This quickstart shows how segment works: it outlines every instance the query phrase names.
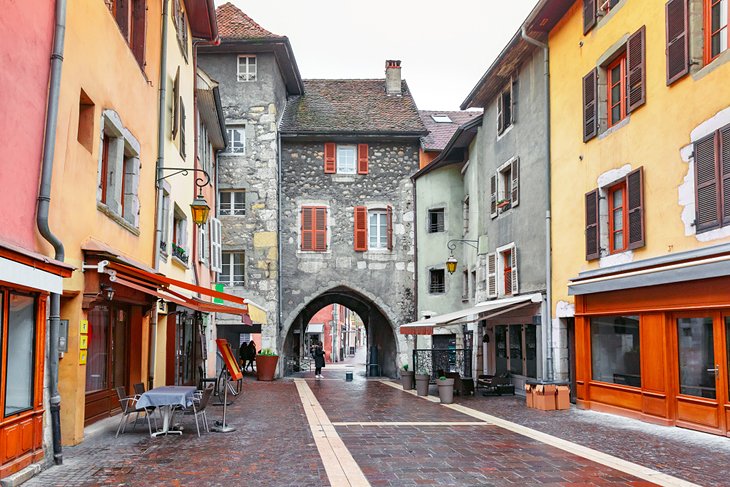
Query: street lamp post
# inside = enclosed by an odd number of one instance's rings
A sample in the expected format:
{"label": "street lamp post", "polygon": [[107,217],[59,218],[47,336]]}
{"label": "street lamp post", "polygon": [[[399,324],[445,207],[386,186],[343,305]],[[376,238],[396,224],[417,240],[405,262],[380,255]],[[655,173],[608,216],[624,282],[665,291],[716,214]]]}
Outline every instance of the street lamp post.
{"label": "street lamp post", "polygon": [[458,260],[454,257],[453,252],[456,247],[456,243],[459,242],[470,246],[476,250],[478,250],[478,240],[458,239],[452,239],[447,243],[447,247],[450,251],[449,257],[446,261],[446,268],[449,273],[452,274],[456,271]]}
{"label": "street lamp post", "polygon": [[204,174],[196,178],[195,183],[199,189],[199,193],[193,201],[191,205],[191,211],[194,223],[200,227],[208,221],[210,208],[202,193],[202,188],[210,184],[210,175],[203,169],[192,168],[162,167],[162,171],[169,170],[176,171],[171,174],[158,178],[157,183],[163,180],[178,174],[186,175],[190,172]]}

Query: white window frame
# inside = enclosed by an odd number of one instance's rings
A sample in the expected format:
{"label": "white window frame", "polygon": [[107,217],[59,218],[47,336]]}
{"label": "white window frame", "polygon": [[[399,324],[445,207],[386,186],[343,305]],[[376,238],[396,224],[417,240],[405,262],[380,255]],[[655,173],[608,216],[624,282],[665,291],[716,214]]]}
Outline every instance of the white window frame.
{"label": "white window frame", "polygon": [[213,272],[222,273],[222,241],[221,243],[222,230],[221,221],[215,218],[210,218],[210,244],[211,248],[210,259],[210,268]]}
{"label": "white window frame", "polygon": [[199,262],[208,265],[209,249],[209,243],[208,224],[204,223],[198,227],[198,254]]}
{"label": "white window frame", "polygon": [[[245,260],[246,256],[244,251],[227,251],[222,253],[222,260],[221,271],[219,275],[219,282],[229,286],[244,286],[246,282],[245,269]],[[236,274],[235,270],[234,255],[241,255],[240,273]],[[230,270],[229,276],[225,276],[223,271],[227,266]],[[236,276],[241,276],[240,280],[235,279]],[[228,277],[228,280],[224,280],[224,277]]]}
{"label": "white window frame", "polygon": [[[258,64],[256,55],[239,55],[237,59],[237,82],[253,82],[257,81],[257,66]],[[244,68],[242,71],[242,64]]]}
{"label": "white window frame", "polygon": [[515,296],[519,294],[518,269],[513,265],[511,278],[512,286],[510,294],[507,294],[505,289],[504,274],[504,254],[509,251],[511,254],[512,264],[518,263],[517,258],[517,252],[515,243],[514,242],[496,249],[496,276],[497,292],[499,297],[510,296]]}
{"label": "white window frame", "polygon": [[465,236],[469,233],[470,223],[470,199],[469,195],[466,195],[462,203],[463,215],[463,235]]}
{"label": "white window frame", "polygon": [[[377,208],[379,209],[368,209],[368,246],[369,250],[387,250],[387,236],[388,232],[387,223],[387,211],[384,209]],[[376,230],[374,234],[371,219],[372,217],[376,217],[377,221],[375,227]],[[375,238],[375,245],[372,245],[373,239],[373,235]]]}
{"label": "white window frame", "polygon": [[[220,190],[218,202],[219,204],[219,216],[246,216],[246,191],[242,189],[240,190]],[[224,206],[223,197],[224,194],[228,194],[230,199],[226,206]],[[237,201],[238,197],[240,197],[241,201]]]}
{"label": "white window frame", "polygon": [[[246,155],[246,129],[245,125],[232,125],[226,127],[227,134],[229,143],[226,149],[226,153],[231,154],[239,154]],[[237,145],[235,138],[235,134],[239,134],[239,142]]]}
{"label": "white window frame", "polygon": [[446,114],[432,114],[431,116],[432,120],[436,123],[453,123],[452,119]]}
{"label": "white window frame", "polygon": [[160,251],[164,256],[168,255],[170,231],[170,206],[171,198],[169,192],[163,189],[162,206],[162,226],[160,240],[161,238],[160,247]]}
{"label": "white window frame", "polygon": [[[356,145],[340,145],[338,144],[336,148],[336,174],[342,174],[353,175],[357,174],[358,153]],[[341,151],[352,151],[352,168],[346,167],[348,168],[343,167],[346,161],[341,161]]]}

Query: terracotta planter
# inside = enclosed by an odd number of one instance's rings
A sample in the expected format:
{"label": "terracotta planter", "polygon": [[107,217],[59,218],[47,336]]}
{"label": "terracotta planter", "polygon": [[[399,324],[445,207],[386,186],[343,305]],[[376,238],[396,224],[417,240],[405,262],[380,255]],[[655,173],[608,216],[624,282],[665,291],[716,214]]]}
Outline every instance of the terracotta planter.
{"label": "terracotta planter", "polygon": [[450,404],[453,402],[454,380],[453,378],[449,378],[442,380],[436,380],[438,387],[439,396],[441,403],[446,404]]}
{"label": "terracotta planter", "polygon": [[414,383],[414,371],[409,371],[401,370],[401,378],[402,386],[403,390],[409,390],[413,389]]}
{"label": "terracotta planter", "polygon": [[415,374],[415,379],[416,385],[417,395],[422,396],[427,396],[428,394],[430,378],[430,375],[426,374]]}
{"label": "terracotta planter", "polygon": [[262,381],[273,381],[276,373],[276,369],[278,361],[278,356],[261,355],[257,353],[256,358],[256,366],[257,380]]}

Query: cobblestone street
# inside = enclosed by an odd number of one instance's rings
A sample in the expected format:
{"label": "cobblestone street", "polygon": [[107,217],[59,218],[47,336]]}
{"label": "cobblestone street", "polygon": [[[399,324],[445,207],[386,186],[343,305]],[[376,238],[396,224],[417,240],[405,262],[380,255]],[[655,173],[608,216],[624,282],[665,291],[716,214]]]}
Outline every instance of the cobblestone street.
{"label": "cobblestone street", "polygon": [[[141,421],[136,429],[114,438],[118,417],[106,421],[79,446],[66,448],[64,465],[46,470],[27,484],[33,486],[98,485],[251,485],[274,486],[367,485],[397,486],[412,485],[692,485],[724,485],[724,463],[729,448],[727,439],[671,428],[655,427],[627,419],[604,421],[605,415],[577,410],[549,413],[526,409],[519,398],[479,396],[457,400],[454,406],[442,406],[433,395],[425,399],[403,391],[391,381],[367,380],[356,373],[353,383],[344,381],[344,369],[328,368],[322,381],[307,377],[265,383],[246,378],[243,395],[236,398],[229,410],[229,422],[237,431],[228,434],[204,433],[198,440],[192,418],[183,418],[184,435],[150,439]],[[541,440],[530,437],[524,426],[552,435]],[[669,458],[680,458],[691,444],[694,455],[682,462],[669,462]],[[211,407],[210,420],[220,419],[222,407]],[[514,422],[503,425],[480,419],[485,413],[496,420]],[[583,445],[599,451],[578,455],[571,452],[571,447],[582,453]],[[705,455],[713,450],[723,454]],[[589,455],[601,455],[594,461]],[[575,441],[564,446],[563,440]]]}

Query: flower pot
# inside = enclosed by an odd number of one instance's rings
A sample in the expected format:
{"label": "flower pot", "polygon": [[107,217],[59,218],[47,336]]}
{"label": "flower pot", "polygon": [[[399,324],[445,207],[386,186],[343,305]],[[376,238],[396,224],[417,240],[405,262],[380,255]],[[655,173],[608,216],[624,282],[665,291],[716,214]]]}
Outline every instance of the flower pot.
{"label": "flower pot", "polygon": [[453,402],[454,380],[453,378],[448,378],[443,380],[440,379],[436,381],[438,388],[439,396],[441,403],[446,404],[450,404]]}
{"label": "flower pot", "polygon": [[262,355],[258,354],[256,357],[256,366],[257,380],[262,381],[273,381],[276,373],[276,369],[279,357],[275,355]]}
{"label": "flower pot", "polygon": [[415,374],[415,379],[416,385],[417,395],[422,396],[427,396],[428,394],[430,378],[429,374]]}
{"label": "flower pot", "polygon": [[403,390],[409,390],[413,389],[414,383],[414,371],[409,371],[401,370],[401,378],[402,386]]}

